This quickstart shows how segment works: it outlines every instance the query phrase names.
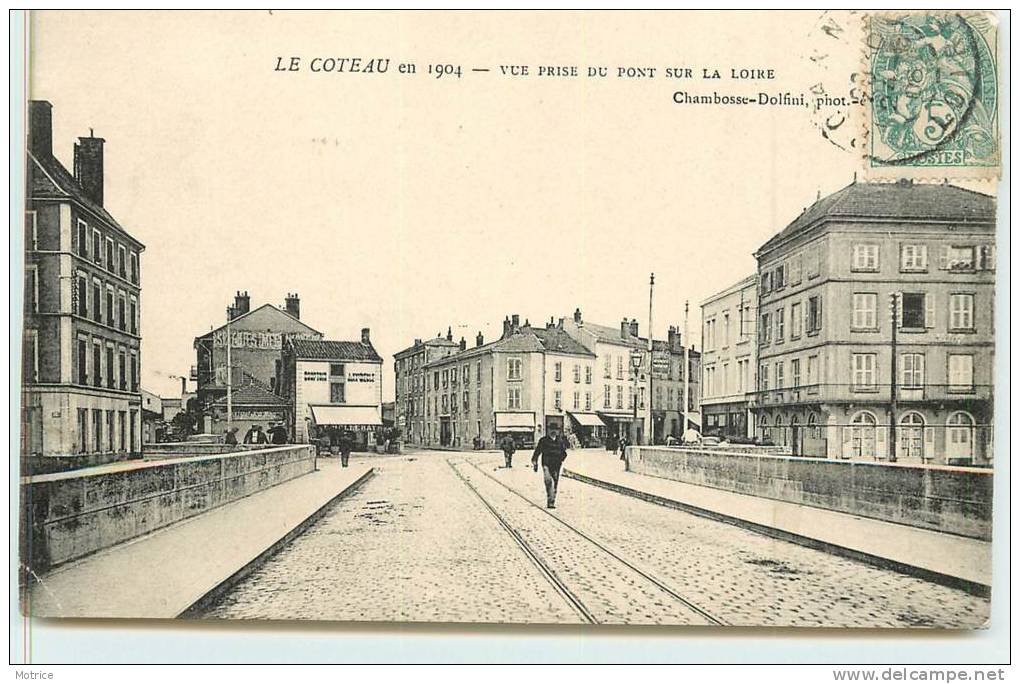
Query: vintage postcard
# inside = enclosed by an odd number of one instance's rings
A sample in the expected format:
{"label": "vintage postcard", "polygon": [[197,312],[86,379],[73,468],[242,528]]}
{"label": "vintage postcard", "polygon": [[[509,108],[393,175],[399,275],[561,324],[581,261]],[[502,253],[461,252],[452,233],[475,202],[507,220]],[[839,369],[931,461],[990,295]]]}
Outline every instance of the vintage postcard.
{"label": "vintage postcard", "polygon": [[997,191],[1002,168],[1000,18],[994,12],[786,12],[33,12],[29,21],[23,231],[11,232],[24,283],[21,332],[20,602],[26,618],[130,618],[442,623],[979,629],[1007,616],[991,614],[992,574],[992,502],[1003,441],[995,432]]}

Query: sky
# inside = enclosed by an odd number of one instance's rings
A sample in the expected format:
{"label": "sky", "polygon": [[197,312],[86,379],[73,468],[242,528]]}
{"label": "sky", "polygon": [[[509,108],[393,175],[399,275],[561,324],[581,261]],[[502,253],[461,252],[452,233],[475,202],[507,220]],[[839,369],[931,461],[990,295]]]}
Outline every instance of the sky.
{"label": "sky", "polygon": [[[803,13],[742,14],[316,13],[32,13],[30,96],[53,103],[55,153],[70,169],[73,142],[91,128],[106,141],[105,207],[146,247],[141,264],[142,386],[165,396],[179,393],[179,380],[195,362],[194,338],[222,324],[236,290],[248,290],[254,307],[299,292],[303,319],[331,339],[356,339],[364,326],[385,361],[384,398],[393,398],[392,354],[451,326],[455,338],[498,335],[503,317],[514,312],[536,324],[581,309],[585,319],[615,326],[626,315],[647,330],[649,273],[655,272],[654,332],[664,337],[668,325],[683,325],[685,302],[689,302],[689,341],[700,347],[700,301],[754,272],[753,252],[815,200],[852,182],[858,158],[821,137],[818,114],[806,108],[675,105],[672,93],[806,93],[819,82],[830,92],[847,91],[860,52],[846,47],[854,18]],[[701,69],[774,69],[775,78],[761,82],[663,78],[668,66]],[[307,68],[312,57],[389,58],[387,74],[313,73]],[[611,75],[605,79],[537,77],[538,65],[606,65]],[[656,78],[617,78],[617,66],[655,66]],[[460,64],[462,77],[426,75],[429,63]],[[301,57],[299,72],[275,72],[278,57]],[[528,65],[528,77],[503,77],[499,65]],[[819,29],[833,19],[847,26],[835,39]],[[415,76],[396,73],[400,62],[414,62]],[[833,133],[849,141],[855,121]]]}

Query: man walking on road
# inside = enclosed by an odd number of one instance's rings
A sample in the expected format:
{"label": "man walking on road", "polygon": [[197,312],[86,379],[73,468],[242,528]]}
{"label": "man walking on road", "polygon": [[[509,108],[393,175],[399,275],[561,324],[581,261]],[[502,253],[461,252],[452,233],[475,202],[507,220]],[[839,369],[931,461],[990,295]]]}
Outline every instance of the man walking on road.
{"label": "man walking on road", "polygon": [[559,476],[563,461],[567,454],[567,442],[559,433],[557,428],[551,426],[547,435],[541,438],[536,446],[532,459],[533,468],[537,472],[540,456],[542,463],[544,480],[547,496],[547,508],[555,508],[555,500],[557,492]]}
{"label": "man walking on road", "polygon": [[506,468],[512,468],[512,458],[515,452],[515,443],[511,435],[505,435],[500,442],[500,447],[502,450],[505,458]]}

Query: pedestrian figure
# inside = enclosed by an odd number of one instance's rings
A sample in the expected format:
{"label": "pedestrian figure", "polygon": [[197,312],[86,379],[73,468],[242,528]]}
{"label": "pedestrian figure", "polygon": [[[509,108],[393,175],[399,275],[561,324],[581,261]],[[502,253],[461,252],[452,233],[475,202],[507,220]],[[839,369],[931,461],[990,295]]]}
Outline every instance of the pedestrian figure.
{"label": "pedestrian figure", "polygon": [[275,445],[286,444],[288,440],[287,428],[281,423],[276,423],[268,430],[269,442]]}
{"label": "pedestrian figure", "polygon": [[236,446],[238,443],[236,435],[238,428],[236,427],[231,427],[225,431],[224,444],[231,446]]}
{"label": "pedestrian figure", "polygon": [[266,444],[269,442],[268,438],[261,425],[255,424],[246,433],[242,443],[247,444],[256,444],[254,445]]}
{"label": "pedestrian figure", "polygon": [[347,433],[343,433],[340,440],[340,444],[341,468],[347,468],[352,447],[352,440]]}
{"label": "pedestrian figure", "polygon": [[563,462],[567,454],[567,442],[559,433],[557,427],[551,427],[547,435],[541,438],[535,448],[532,459],[533,468],[537,473],[540,456],[542,462],[543,476],[547,497],[547,508],[554,509],[560,472]]}
{"label": "pedestrian figure", "polygon": [[502,449],[505,459],[506,468],[512,468],[512,460],[516,447],[513,438],[509,435],[505,435],[500,442],[500,448]]}
{"label": "pedestrian figure", "polygon": [[625,460],[626,447],[628,446],[628,440],[626,435],[621,435],[619,439],[619,449],[620,459]]}

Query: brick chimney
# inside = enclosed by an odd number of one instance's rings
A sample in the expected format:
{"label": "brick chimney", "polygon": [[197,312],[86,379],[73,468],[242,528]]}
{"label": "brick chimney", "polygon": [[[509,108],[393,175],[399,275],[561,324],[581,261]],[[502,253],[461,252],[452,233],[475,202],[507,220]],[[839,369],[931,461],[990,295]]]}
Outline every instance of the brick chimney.
{"label": "brick chimney", "polygon": [[447,341],[451,341],[453,340],[452,331],[452,327],[448,326],[448,328],[446,336]]}
{"label": "brick chimney", "polygon": [[476,347],[479,347],[483,346],[484,342],[484,338],[480,330],[476,336]]}
{"label": "brick chimney", "polygon": [[250,311],[250,297],[247,291],[242,292],[238,290],[235,295],[234,304],[233,308],[235,312],[235,317],[243,315]]}
{"label": "brick chimney", "polygon": [[676,326],[670,326],[668,330],[668,348],[670,352],[678,353],[682,351],[681,339],[680,332]]}
{"label": "brick chimney", "polygon": [[28,149],[38,158],[47,158],[52,157],[52,106],[50,102],[41,100],[30,100],[29,105],[28,138]]}
{"label": "brick chimney", "polygon": [[236,318],[235,307],[231,305],[231,306],[226,307],[226,317],[228,322]]}
{"label": "brick chimney", "polygon": [[300,299],[297,293],[288,293],[285,299],[285,304],[284,308],[285,312],[297,319],[300,319]]}
{"label": "brick chimney", "polygon": [[370,328],[365,327],[361,329],[361,340],[362,344],[369,345],[371,344],[370,337]]}
{"label": "brick chimney", "polygon": [[580,309],[576,308],[573,315],[573,319],[576,324],[580,324],[582,321],[582,314]]}
{"label": "brick chimney", "polygon": [[80,137],[74,147],[74,176],[88,198],[102,207],[104,198],[104,147],[105,139],[94,137],[91,130],[89,137]]}
{"label": "brick chimney", "polygon": [[636,338],[639,334],[639,327],[637,319],[631,319],[630,324],[629,322],[630,334]]}
{"label": "brick chimney", "polygon": [[511,332],[511,323],[509,317],[505,317],[503,324],[503,328],[502,337],[505,338],[509,336]]}
{"label": "brick chimney", "polygon": [[620,334],[622,339],[628,339],[630,335],[630,325],[628,319],[623,318],[620,325]]}
{"label": "brick chimney", "polygon": [[464,337],[462,337],[459,342],[459,347],[460,351],[465,351],[466,349],[466,341]]}
{"label": "brick chimney", "polygon": [[511,314],[511,334],[519,332],[520,326],[520,319],[518,314]]}

